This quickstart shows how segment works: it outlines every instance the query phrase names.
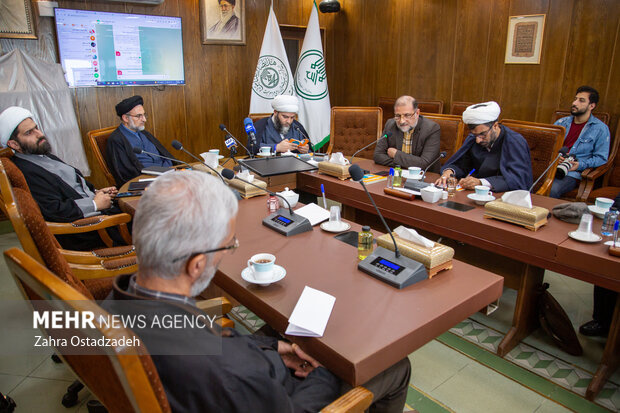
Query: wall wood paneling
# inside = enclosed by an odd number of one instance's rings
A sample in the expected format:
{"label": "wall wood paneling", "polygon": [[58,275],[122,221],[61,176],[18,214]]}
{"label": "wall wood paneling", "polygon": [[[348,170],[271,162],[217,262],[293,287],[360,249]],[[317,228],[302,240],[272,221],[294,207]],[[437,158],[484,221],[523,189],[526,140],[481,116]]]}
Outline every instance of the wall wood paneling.
{"label": "wall wood paneling", "polygon": [[[611,129],[615,130],[620,112],[620,2],[615,0],[341,0],[341,13],[320,16],[321,26],[325,28],[325,48],[329,88],[333,106],[375,106],[380,96],[394,97],[407,93],[420,98],[444,100],[446,112],[452,101],[474,101],[497,100],[503,108],[503,117],[549,123],[554,110],[569,108],[574,91],[580,84],[591,84],[602,94],[599,109],[612,114]],[[217,125],[224,122],[239,139],[246,139],[241,122],[248,113],[251,84],[271,0],[246,0],[247,46],[202,45],[200,39],[199,5],[197,0],[166,0],[160,6],[152,6],[84,0],[59,0],[60,7],[179,16],[183,18],[186,85],[181,87],[159,87],[81,88],[73,90],[81,133],[118,123],[113,107],[121,99],[134,94],[143,94],[149,116],[147,126],[168,148],[172,139],[180,139],[190,151],[199,152],[215,147],[224,150],[223,137]],[[540,65],[504,65],[508,18],[511,14],[547,14],[541,61]],[[0,54],[19,47],[44,60],[57,61],[53,20],[49,18],[38,18],[39,40],[0,39]],[[274,9],[280,24],[307,25],[313,0],[274,0]],[[89,147],[85,145],[94,174],[93,179],[96,184],[103,184]]]}

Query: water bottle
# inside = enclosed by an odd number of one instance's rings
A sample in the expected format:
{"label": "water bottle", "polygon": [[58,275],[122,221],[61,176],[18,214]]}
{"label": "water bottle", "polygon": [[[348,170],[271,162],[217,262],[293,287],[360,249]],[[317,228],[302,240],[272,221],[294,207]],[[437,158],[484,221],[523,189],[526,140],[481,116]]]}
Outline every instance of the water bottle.
{"label": "water bottle", "polygon": [[394,170],[393,168],[390,168],[388,177],[387,178],[387,188],[393,188]]}
{"label": "water bottle", "polygon": [[401,187],[402,183],[402,170],[400,165],[396,165],[396,168],[395,166],[394,170],[393,187]]}
{"label": "water bottle", "polygon": [[373,236],[371,232],[369,226],[363,226],[361,231],[358,235],[358,260],[363,260],[364,259],[373,252]]}
{"label": "water bottle", "polygon": [[613,207],[605,213],[601,230],[601,234],[604,236],[613,236],[613,230],[615,222],[618,218],[619,214],[617,208]]}

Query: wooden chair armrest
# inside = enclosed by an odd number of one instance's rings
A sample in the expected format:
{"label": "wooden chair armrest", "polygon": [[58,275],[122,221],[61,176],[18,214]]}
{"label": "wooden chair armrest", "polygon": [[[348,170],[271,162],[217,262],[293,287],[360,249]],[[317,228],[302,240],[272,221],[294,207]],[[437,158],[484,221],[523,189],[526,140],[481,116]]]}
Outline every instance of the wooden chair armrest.
{"label": "wooden chair armrest", "polygon": [[126,246],[124,247],[118,247],[106,248],[90,251],[79,251],[60,249],[58,250],[69,263],[99,265],[103,261],[114,260],[116,259],[135,256],[135,248],[132,246]]}
{"label": "wooden chair armrest", "polygon": [[196,304],[198,308],[205,312],[217,310],[221,308],[221,313],[225,314],[229,313],[232,309],[232,305],[228,299],[224,297],[217,297],[215,298],[199,301],[198,300]]}
{"label": "wooden chair armrest", "polygon": [[68,223],[47,222],[47,226],[53,234],[72,234],[89,232],[128,223],[131,221],[131,215],[124,213],[113,215],[100,215],[81,219]]}
{"label": "wooden chair armrest", "polygon": [[607,163],[595,168],[589,168],[583,171],[582,176],[582,180],[585,172],[589,170],[590,171],[586,176],[586,178],[590,180],[594,180],[604,175],[611,167],[612,166],[610,162]]}
{"label": "wooden chair armrest", "polygon": [[583,171],[582,171],[581,175],[582,179],[586,178],[590,172],[591,172],[593,168],[587,168]]}
{"label": "wooden chair armrest", "polygon": [[354,412],[363,412],[371,405],[373,398],[373,393],[361,386],[356,386],[321,410],[322,413],[331,413]]}
{"label": "wooden chair armrest", "polygon": [[543,183],[536,193],[538,195],[548,196],[549,193],[553,182],[553,179],[549,178],[547,178]]}
{"label": "wooden chair armrest", "polygon": [[98,265],[74,264],[70,263],[69,265],[74,275],[81,280],[114,277],[119,275],[130,274],[137,272],[138,266],[135,262],[135,257],[130,257],[121,259],[105,261]]}

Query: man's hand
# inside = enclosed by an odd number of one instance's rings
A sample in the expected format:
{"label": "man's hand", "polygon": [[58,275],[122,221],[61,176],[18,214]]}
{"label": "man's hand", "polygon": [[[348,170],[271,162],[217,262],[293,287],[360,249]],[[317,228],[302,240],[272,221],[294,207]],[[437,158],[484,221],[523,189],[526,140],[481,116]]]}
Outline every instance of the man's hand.
{"label": "man's hand", "polygon": [[388,148],[387,151],[388,156],[391,156],[389,157],[394,158],[398,150],[395,148]]}
{"label": "man's hand", "polygon": [[302,378],[304,378],[312,371],[321,365],[321,364],[301,350],[296,344],[292,344],[282,341],[278,341],[278,351],[286,367],[295,371],[294,372],[295,376]]}
{"label": "man's hand", "polygon": [[100,190],[96,192],[94,199],[97,208],[97,212],[111,207],[112,201],[112,196]]}
{"label": "man's hand", "polygon": [[293,151],[297,149],[298,149],[298,145],[293,143],[288,140],[285,139],[278,143],[276,147],[276,152],[280,152],[280,153],[289,151]]}
{"label": "man's hand", "polygon": [[576,171],[578,169],[579,165],[579,161],[571,161],[571,169],[570,167],[569,171]]}
{"label": "man's hand", "polygon": [[301,145],[297,147],[297,150],[301,153],[308,153],[309,151],[309,145],[307,144],[303,145]]}
{"label": "man's hand", "polygon": [[[118,191],[116,187],[107,187],[99,190],[99,191],[104,193],[109,195],[113,197],[118,193]],[[94,191],[97,192],[99,192],[98,191]]]}
{"label": "man's hand", "polygon": [[462,188],[471,190],[475,188],[475,186],[480,185],[482,184],[480,179],[478,179],[472,176],[468,176],[464,178],[463,178],[459,181],[458,186],[459,184]]}
{"label": "man's hand", "polygon": [[455,172],[450,169],[446,169],[443,173],[435,182],[435,186],[440,187],[446,187],[447,185],[447,180],[450,176],[450,175],[454,173]]}

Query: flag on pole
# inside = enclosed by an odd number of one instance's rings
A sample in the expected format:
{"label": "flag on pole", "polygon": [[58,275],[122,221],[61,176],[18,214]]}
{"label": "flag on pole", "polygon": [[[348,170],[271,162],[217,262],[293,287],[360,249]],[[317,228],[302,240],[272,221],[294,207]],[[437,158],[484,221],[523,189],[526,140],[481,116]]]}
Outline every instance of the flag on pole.
{"label": "flag on pole", "polygon": [[250,103],[250,113],[271,113],[273,110],[271,106],[271,101],[275,96],[284,94],[289,95],[293,95],[293,78],[292,74],[277,20],[271,3],[269,14],[262,45],[252,86],[252,91]]}
{"label": "flag on pole", "polygon": [[315,148],[319,148],[329,141],[330,127],[330,104],[324,57],[320,34],[320,29],[316,1],[314,1],[296,71],[295,76],[295,90],[300,99],[300,106],[298,117],[300,122],[308,132],[312,144]]}

